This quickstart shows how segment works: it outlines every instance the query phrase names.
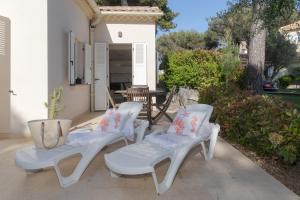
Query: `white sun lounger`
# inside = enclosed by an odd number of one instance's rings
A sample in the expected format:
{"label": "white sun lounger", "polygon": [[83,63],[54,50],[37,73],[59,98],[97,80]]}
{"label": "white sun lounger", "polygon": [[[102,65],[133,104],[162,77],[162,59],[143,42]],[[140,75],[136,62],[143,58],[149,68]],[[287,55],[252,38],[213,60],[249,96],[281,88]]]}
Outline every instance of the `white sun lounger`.
{"label": "white sun lounger", "polygon": [[[151,173],[153,178],[157,193],[159,194],[163,193],[169,189],[176,175],[178,169],[186,156],[192,148],[200,144],[201,144],[205,160],[209,160],[213,158],[214,149],[216,144],[217,138],[220,128],[221,127],[217,124],[208,123],[213,109],[211,106],[202,104],[195,104],[186,108],[194,111],[207,112],[206,117],[199,131],[204,131],[208,133],[201,137],[193,138],[186,136],[178,136],[174,134],[168,134],[158,135],[154,133],[147,137],[144,141],[123,147],[109,154],[105,154],[105,163],[110,170],[113,177],[117,177],[121,174],[128,175],[137,175]],[[172,161],[171,162],[165,177],[161,183],[158,182],[155,171],[155,165],[168,158]],[[207,150],[204,142],[209,141],[209,147]]]}
{"label": "white sun lounger", "polygon": [[[117,141],[124,140],[127,146],[127,141],[122,132],[117,134],[108,134],[99,138],[95,142],[86,144],[76,145],[63,145],[59,147],[48,150],[40,149],[35,148],[35,146],[29,146],[19,150],[17,150],[15,159],[16,165],[28,171],[34,172],[39,170],[45,168],[53,167],[57,175],[59,182],[62,187],[66,187],[71,185],[77,182],[80,178],[89,164],[97,154],[100,151],[106,146]],[[80,154],[81,155],[81,159],[75,168],[72,174],[66,177],[62,176],[61,172],[58,166],[59,162],[64,159]],[[127,110],[131,112],[133,119],[136,119],[142,107],[142,104],[137,102],[126,102],[121,104],[120,105],[119,110]],[[138,122],[138,127],[135,128],[135,132],[139,141],[143,137],[145,130],[148,126],[148,121],[140,120]]]}

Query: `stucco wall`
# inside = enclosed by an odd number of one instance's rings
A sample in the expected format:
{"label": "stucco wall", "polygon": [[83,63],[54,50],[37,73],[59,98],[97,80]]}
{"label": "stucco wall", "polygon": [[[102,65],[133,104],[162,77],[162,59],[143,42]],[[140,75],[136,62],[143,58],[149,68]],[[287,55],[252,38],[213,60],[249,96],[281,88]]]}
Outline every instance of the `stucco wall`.
{"label": "stucco wall", "polygon": [[74,0],[48,0],[48,43],[49,47],[48,56],[48,62],[49,66],[48,71],[49,82],[48,80],[49,96],[55,87],[62,86],[64,87],[64,97],[62,102],[66,107],[59,117],[72,118],[89,111],[89,95],[89,85],[83,85],[69,86],[68,81],[68,32],[72,30],[77,39],[82,42],[87,43],[89,42],[89,21]]}
{"label": "stucco wall", "polygon": [[[148,84],[151,90],[156,88],[156,68],[155,45],[155,24],[117,24],[109,23],[107,24],[103,22],[98,24],[95,30],[95,42],[106,43],[110,44],[113,43],[147,43],[147,72]],[[118,32],[122,32],[122,38],[118,37]]]}
{"label": "stucco wall", "polygon": [[14,133],[25,134],[29,132],[27,128],[27,121],[29,120],[47,117],[47,111],[44,107],[44,102],[48,100],[47,83],[47,11],[47,0],[31,0],[27,1],[13,0],[0,0],[0,15],[9,18],[11,26],[11,33],[10,38],[11,42],[10,77],[10,88],[1,88],[1,90],[7,91],[12,88],[17,95],[11,95],[10,102],[10,114],[0,112],[0,115],[7,115],[6,117],[10,118],[10,128],[9,132]]}
{"label": "stucco wall", "polygon": [[297,52],[300,53],[300,43],[298,34],[300,31],[293,31],[288,33],[287,32],[286,37],[288,40],[291,40],[289,41],[297,45]]}

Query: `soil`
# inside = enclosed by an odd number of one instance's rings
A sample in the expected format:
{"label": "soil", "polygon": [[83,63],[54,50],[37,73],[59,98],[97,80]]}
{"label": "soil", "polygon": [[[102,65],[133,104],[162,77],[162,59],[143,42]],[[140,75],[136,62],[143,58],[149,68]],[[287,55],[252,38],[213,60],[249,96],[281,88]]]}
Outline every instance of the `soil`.
{"label": "soil", "polygon": [[276,158],[265,157],[259,156],[254,152],[238,144],[236,144],[231,141],[225,140],[228,142],[236,148],[255,163],[266,171],[276,179],[286,186],[288,188],[300,196],[300,163],[299,163],[295,165],[288,165],[284,164],[281,162]]}

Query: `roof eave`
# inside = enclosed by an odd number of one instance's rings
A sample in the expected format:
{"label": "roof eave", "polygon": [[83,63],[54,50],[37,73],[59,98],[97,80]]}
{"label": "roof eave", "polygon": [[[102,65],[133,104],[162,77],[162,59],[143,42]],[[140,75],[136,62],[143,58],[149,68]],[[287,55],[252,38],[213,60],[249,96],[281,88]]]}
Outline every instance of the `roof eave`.
{"label": "roof eave", "polygon": [[100,14],[103,15],[117,15],[121,16],[119,15],[134,16],[148,16],[159,17],[163,16],[163,13],[161,12],[155,12],[151,13],[147,12],[137,12],[127,11],[129,12],[123,11],[100,11]]}
{"label": "roof eave", "polygon": [[151,13],[147,12],[136,12],[128,11],[130,12],[120,11],[100,11],[96,16],[92,23],[94,26],[100,23],[102,19],[108,16],[126,16],[139,17],[137,16],[145,17],[149,17],[153,19],[153,21],[157,21],[163,14],[162,12],[155,12]]}

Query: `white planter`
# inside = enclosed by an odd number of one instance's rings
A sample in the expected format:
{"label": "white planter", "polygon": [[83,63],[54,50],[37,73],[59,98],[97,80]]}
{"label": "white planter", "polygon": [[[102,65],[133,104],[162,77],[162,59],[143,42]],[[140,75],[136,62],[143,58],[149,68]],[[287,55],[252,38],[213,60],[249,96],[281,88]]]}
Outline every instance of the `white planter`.
{"label": "white planter", "polygon": [[[28,122],[28,124],[35,146],[38,148],[50,149],[61,145],[65,144],[67,134],[68,134],[69,130],[71,127],[72,122],[71,120],[63,119],[56,119],[52,120],[47,119],[43,120],[33,120]],[[43,136],[44,134],[44,138],[43,140]]]}

